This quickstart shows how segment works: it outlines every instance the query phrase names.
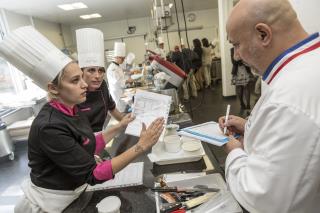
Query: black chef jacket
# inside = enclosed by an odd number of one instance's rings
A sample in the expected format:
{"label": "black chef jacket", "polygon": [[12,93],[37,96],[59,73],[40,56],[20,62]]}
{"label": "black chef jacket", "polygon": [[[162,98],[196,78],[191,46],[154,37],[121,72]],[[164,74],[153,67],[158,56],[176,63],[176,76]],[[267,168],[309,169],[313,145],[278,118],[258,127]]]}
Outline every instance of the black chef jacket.
{"label": "black chef jacket", "polygon": [[88,183],[92,185],[104,182],[96,179],[93,174],[96,164],[94,157],[94,153],[96,145],[95,137],[89,123],[87,118],[79,110],[74,117],[67,115],[51,106],[48,102],[41,110],[33,122],[30,131],[28,142],[28,150],[29,166],[31,169],[31,181],[37,186],[49,189],[60,190],[73,190],[82,185]]}
{"label": "black chef jacket", "polygon": [[89,121],[94,132],[98,132],[101,131],[109,110],[113,110],[116,106],[116,105],[110,94],[106,83],[104,79],[99,89],[98,89],[94,91],[89,91],[87,92],[86,101],[78,105],[80,110],[88,117]]}

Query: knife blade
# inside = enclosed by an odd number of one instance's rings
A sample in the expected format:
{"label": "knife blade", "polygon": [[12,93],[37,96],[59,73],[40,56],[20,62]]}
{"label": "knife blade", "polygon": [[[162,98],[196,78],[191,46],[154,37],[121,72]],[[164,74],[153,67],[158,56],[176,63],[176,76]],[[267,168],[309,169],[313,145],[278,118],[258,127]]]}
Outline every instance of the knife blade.
{"label": "knife blade", "polygon": [[157,192],[188,192],[192,193],[193,192],[218,192],[221,190],[217,188],[188,188],[172,187],[154,187],[150,190]]}

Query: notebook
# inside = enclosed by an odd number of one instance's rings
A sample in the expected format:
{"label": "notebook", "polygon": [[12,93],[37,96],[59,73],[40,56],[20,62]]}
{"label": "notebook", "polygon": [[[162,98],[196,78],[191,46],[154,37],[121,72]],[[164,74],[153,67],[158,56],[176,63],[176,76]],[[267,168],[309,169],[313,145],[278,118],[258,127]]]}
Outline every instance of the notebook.
{"label": "notebook", "polygon": [[135,117],[135,120],[128,124],[125,133],[131,135],[139,137],[142,127],[142,123],[145,123],[147,127],[158,117],[164,117],[166,123],[168,118],[171,102],[171,96],[164,95],[156,93],[138,90],[134,97],[134,101],[133,108],[132,112]]}
{"label": "notebook", "polygon": [[195,138],[200,140],[217,146],[221,146],[228,142],[229,138],[223,134],[223,133],[220,128],[218,123],[211,121],[212,122],[208,122],[201,124],[181,129],[178,133],[179,135],[183,135],[189,137]]}
{"label": "notebook", "polygon": [[120,188],[134,186],[138,186],[143,185],[143,180],[144,162],[138,162],[136,163],[131,163],[115,175],[114,179],[110,180],[107,181],[101,184],[97,184],[93,186],[88,185],[86,191],[94,191],[107,189]]}

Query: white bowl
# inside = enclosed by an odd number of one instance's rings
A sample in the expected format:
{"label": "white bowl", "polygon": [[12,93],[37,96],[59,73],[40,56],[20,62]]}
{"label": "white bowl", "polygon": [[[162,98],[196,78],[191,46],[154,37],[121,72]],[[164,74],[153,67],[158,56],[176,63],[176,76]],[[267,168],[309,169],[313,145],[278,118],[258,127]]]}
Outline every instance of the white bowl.
{"label": "white bowl", "polygon": [[98,212],[101,213],[120,213],[120,210],[121,202],[119,198],[115,196],[108,196],[99,202],[96,206],[98,208]]}
{"label": "white bowl", "polygon": [[184,151],[193,152],[199,150],[201,147],[201,142],[199,140],[187,137],[183,137],[181,138],[182,144],[182,148]]}
{"label": "white bowl", "polygon": [[172,153],[176,153],[180,151],[181,149],[181,143],[180,136],[176,135],[168,135],[170,136],[165,136],[164,139],[164,143],[166,151]]}

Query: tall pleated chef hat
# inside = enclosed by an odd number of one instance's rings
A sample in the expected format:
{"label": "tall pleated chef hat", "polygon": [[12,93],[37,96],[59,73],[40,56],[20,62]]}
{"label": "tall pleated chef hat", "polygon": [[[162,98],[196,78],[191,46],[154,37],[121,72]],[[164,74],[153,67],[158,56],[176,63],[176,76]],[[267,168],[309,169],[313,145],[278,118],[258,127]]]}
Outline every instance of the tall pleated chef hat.
{"label": "tall pleated chef hat", "polygon": [[70,58],[63,53],[57,48],[45,37],[40,33],[32,26],[25,26],[16,29],[7,35],[0,43],[0,52],[1,56],[33,80],[35,84],[36,84],[43,89],[47,90],[48,83],[52,81],[65,66],[72,61]]}
{"label": "tall pleated chef hat", "polygon": [[79,66],[82,68],[96,66],[103,67],[105,66],[104,53],[104,38],[103,33],[99,30],[91,28],[84,28],[76,30],[77,49]]}
{"label": "tall pleated chef hat", "polygon": [[125,57],[126,55],[126,48],[125,43],[119,42],[115,42],[114,45],[114,57]]}
{"label": "tall pleated chef hat", "polygon": [[164,42],[164,41],[163,37],[158,37],[158,42],[159,44],[163,44]]}
{"label": "tall pleated chef hat", "polygon": [[135,58],[135,54],[131,52],[127,54],[129,55],[126,56],[126,60],[127,64],[133,65],[132,64]]}

